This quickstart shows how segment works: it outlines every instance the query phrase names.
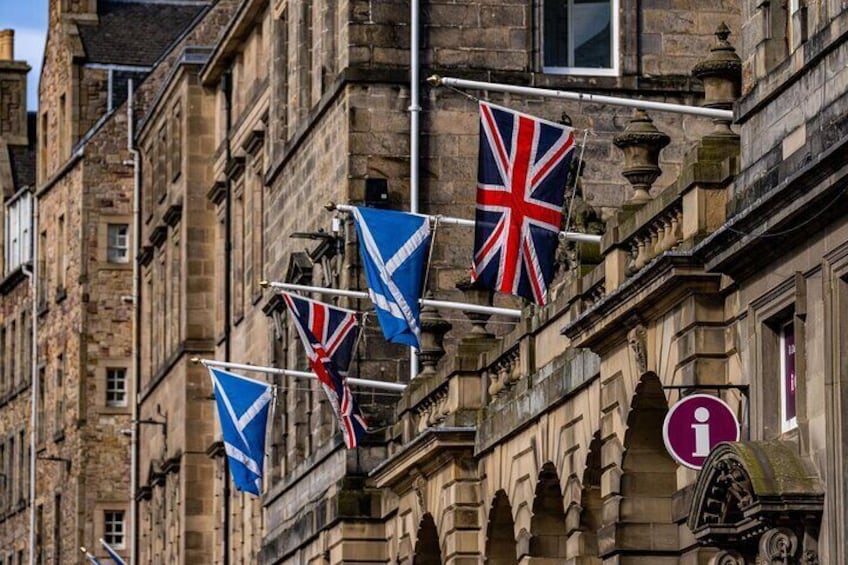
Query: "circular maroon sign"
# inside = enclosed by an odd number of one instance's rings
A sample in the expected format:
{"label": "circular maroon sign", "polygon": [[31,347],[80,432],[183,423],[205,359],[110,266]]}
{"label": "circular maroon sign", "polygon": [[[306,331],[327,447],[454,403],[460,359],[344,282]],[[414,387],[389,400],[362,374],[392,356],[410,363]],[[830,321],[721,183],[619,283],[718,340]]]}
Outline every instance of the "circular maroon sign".
{"label": "circular maroon sign", "polygon": [[704,394],[694,394],[681,399],[670,409],[665,418],[663,426],[663,439],[667,450],[676,461],[687,467],[698,470],[702,467],[704,461],[714,446],[723,441],[738,441],[740,436],[739,423],[733,410],[723,401],[715,396]]}

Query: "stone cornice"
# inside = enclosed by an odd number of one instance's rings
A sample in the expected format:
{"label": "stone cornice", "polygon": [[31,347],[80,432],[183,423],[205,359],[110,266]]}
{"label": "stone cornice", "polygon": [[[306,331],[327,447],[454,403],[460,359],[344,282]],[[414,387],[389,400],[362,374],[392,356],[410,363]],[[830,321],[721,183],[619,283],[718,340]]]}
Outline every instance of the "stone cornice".
{"label": "stone cornice", "polygon": [[697,293],[718,292],[720,287],[720,275],[706,272],[698,261],[692,257],[692,252],[666,252],[611,293],[600,300],[573,322],[563,328],[561,332],[571,338],[574,347],[591,349],[600,356],[607,348],[623,341],[634,320],[657,318],[686,296]]}
{"label": "stone cornice", "polygon": [[386,460],[373,470],[370,476],[377,488],[389,487],[399,494],[412,488],[413,479],[420,473],[426,475],[441,467],[447,460],[460,456],[473,457],[476,431],[475,427],[461,427],[457,428],[428,428],[400,451]]}

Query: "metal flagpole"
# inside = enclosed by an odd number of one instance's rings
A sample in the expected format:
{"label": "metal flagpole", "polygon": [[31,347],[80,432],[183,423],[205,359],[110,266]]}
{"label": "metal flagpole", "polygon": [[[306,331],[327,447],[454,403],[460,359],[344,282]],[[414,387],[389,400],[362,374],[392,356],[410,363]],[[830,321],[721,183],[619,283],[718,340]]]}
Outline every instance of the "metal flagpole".
{"label": "metal flagpole", "polygon": [[[420,214],[419,215],[428,217],[433,224],[438,219],[439,224],[455,225],[467,227],[474,227],[475,221],[461,218]],[[568,231],[560,231],[560,237],[567,240],[578,241],[593,243],[601,243],[601,235],[590,234]],[[329,202],[324,207],[329,211],[337,210],[341,212],[350,213],[355,206]]]}
{"label": "metal flagpole", "polygon": [[[193,357],[191,361],[195,363],[200,363],[205,366],[218,367],[222,368],[257,372],[269,374],[275,374],[298,378],[318,379],[317,374],[310,372],[293,370],[221,361]],[[406,388],[406,384],[384,381],[348,377],[345,381],[352,385],[392,391],[402,392]]]}
{"label": "metal flagpole", "polygon": [[464,88],[562,99],[583,102],[588,102],[684,114],[727,120],[734,120],[734,111],[678,104],[625,98],[587,93],[566,91],[469,80],[433,75],[426,80],[431,86],[450,86],[458,88]]}
{"label": "metal flagpole", "polygon": [[[446,301],[423,298],[419,300],[421,305],[476,313],[495,314],[518,318],[522,315],[521,310],[498,307]],[[278,282],[261,281],[260,286],[292,291],[314,292],[360,299],[369,298],[368,292],[310,286]]]}

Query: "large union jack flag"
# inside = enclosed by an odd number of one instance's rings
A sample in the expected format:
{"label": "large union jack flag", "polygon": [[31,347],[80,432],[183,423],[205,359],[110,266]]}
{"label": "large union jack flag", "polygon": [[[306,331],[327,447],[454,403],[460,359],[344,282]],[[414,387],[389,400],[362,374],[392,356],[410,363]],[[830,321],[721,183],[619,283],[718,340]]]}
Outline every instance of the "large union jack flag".
{"label": "large union jack flag", "polygon": [[554,276],[554,261],[561,223],[565,189],[574,146],[573,129],[488,103],[480,102],[480,132],[474,254],[472,266],[472,278],[480,285],[500,292],[519,295],[538,304],[546,304],[548,285]]}
{"label": "large union jack flag", "polygon": [[350,449],[356,447],[362,437],[367,431],[367,424],[346,382],[347,373],[358,334],[358,326],[354,312],[336,307],[288,293],[281,293],[287,305],[293,322],[303,343],[311,369],[316,374],[324,389],[338,419],[346,447]]}

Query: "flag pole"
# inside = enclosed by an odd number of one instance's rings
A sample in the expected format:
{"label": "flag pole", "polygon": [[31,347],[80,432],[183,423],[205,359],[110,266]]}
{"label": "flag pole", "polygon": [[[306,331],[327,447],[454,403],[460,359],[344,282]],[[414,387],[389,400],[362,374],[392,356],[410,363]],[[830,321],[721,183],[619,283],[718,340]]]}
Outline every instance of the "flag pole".
{"label": "flag pole", "polygon": [[[194,357],[190,359],[194,363],[200,363],[205,366],[247,371],[258,372],[268,374],[274,374],[298,378],[318,379],[317,374],[310,372],[271,367],[228,362]],[[398,392],[402,392],[406,388],[406,384],[392,382],[348,377],[345,381],[349,384],[358,386]]]}
{"label": "flag pole", "polygon": [[700,116],[715,119],[730,120],[734,119],[733,111],[720,109],[635,99],[578,92],[564,91],[506,84],[485,82],[433,75],[426,80],[432,87],[445,86],[535,96],[611,105]]}
{"label": "flag pole", "polygon": [[[502,315],[514,318],[521,318],[522,310],[457,302],[421,298],[419,301],[421,305],[467,312],[495,315]],[[369,299],[368,292],[342,289],[319,287],[278,282],[261,281],[260,286],[292,291],[311,292],[361,299]]]}
{"label": "flag pole", "polygon": [[[473,220],[453,217],[419,214],[421,216],[426,216],[432,224],[438,219],[439,224],[456,225],[466,227],[474,227],[475,223]],[[560,237],[567,240],[585,242],[599,244],[603,236],[570,231],[560,231]],[[333,202],[329,202],[324,207],[329,211],[337,210],[346,213],[350,213],[356,206],[341,204],[337,204]]]}

